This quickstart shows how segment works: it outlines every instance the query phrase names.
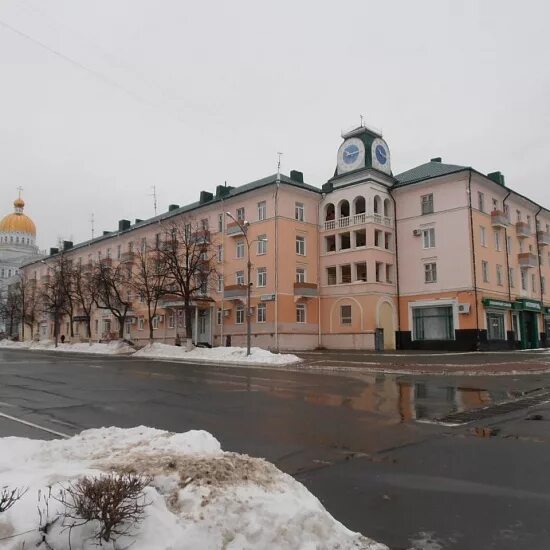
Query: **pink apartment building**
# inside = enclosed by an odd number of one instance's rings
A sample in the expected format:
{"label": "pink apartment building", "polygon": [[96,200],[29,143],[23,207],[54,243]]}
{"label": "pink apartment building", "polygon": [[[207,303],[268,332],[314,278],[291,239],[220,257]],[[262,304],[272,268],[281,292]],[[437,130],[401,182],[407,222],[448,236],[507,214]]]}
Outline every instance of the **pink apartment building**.
{"label": "pink apartment building", "polygon": [[[215,253],[217,275],[204,292],[194,298],[192,319],[185,319],[181,297],[166,295],[153,324],[155,340],[173,344],[187,322],[192,324],[195,343],[210,345],[244,345],[246,336],[246,278],[247,246],[241,228],[225,214],[249,223],[248,236],[252,266],[251,289],[252,345],[276,350],[328,348],[335,349],[502,349],[544,346],[549,326],[550,302],[545,284],[550,274],[550,212],[505,186],[501,173],[484,175],[469,167],[443,164],[439,157],[396,176],[392,175],[389,148],[380,133],[363,126],[342,135],[334,176],[320,188],[305,184],[301,172],[291,171],[290,176],[274,175],[235,188],[218,185],[215,194],[203,191],[198,202],[182,207],[171,205],[168,212],[149,220],[119,221],[118,230],[81,244],[66,243],[62,252],[54,249],[44,263],[32,262],[23,267],[27,275],[39,281],[48,274],[48,264],[61,254],[86,264],[104,259],[132,264],[133,249],[155,241],[170,220],[182,220],[202,226]],[[147,320],[137,296],[124,329],[126,338],[143,345],[148,339]],[[94,310],[91,335],[97,340],[110,336],[116,322],[106,310]],[[52,321],[44,315],[36,325],[41,338],[51,338]],[[83,338],[82,320],[76,317],[75,338]]]}

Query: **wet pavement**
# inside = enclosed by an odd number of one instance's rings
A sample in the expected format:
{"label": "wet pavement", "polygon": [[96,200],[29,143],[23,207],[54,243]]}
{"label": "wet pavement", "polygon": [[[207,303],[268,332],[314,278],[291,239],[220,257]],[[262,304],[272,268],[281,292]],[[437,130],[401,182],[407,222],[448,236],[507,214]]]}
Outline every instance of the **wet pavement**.
{"label": "wet pavement", "polygon": [[[50,438],[56,433],[74,434],[85,428],[114,425],[128,427],[142,424],[175,431],[204,428],[217,436],[224,449],[265,457],[304,483],[340,521],[353,530],[358,530],[397,549],[545,549],[550,548],[550,534],[546,523],[550,513],[550,407],[541,396],[550,391],[550,375],[480,376],[370,373],[355,367],[347,372],[312,372],[309,358],[304,371],[210,366],[121,358],[62,355],[44,352],[0,351],[0,434]],[[519,359],[494,356],[478,357],[453,355],[453,362],[468,364],[515,364]],[[376,366],[399,363],[401,369],[425,360],[422,353],[412,357],[385,357]],[[442,425],[439,421],[466,414],[456,427]],[[448,357],[427,355],[427,365],[441,365]],[[525,362],[531,364],[531,354],[521,354]],[[8,417],[21,419],[29,424],[22,425]],[[503,408],[503,404],[516,403],[516,408]]]}

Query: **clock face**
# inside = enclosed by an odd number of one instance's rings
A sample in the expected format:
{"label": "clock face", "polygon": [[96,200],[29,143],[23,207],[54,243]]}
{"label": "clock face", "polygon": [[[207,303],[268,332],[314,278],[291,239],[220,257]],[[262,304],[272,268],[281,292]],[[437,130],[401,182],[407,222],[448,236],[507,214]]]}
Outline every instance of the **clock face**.
{"label": "clock face", "polygon": [[372,157],[372,167],[384,173],[391,175],[390,156],[389,150],[387,145],[384,140],[380,138],[375,138],[377,139],[373,140],[371,151]]}
{"label": "clock face", "polygon": [[364,167],[365,155],[365,147],[363,141],[353,137],[346,140],[340,147],[338,154],[338,173],[341,174]]}
{"label": "clock face", "polygon": [[379,144],[378,144],[375,149],[375,154],[378,161],[381,165],[382,165],[386,164],[387,160],[387,153],[383,145]]}

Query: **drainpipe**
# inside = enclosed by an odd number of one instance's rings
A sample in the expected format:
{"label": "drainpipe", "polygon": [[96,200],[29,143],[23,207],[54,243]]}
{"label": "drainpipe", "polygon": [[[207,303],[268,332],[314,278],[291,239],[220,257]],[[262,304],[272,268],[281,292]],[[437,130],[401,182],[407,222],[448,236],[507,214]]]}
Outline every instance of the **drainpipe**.
{"label": "drainpipe", "polygon": [[[507,225],[504,229],[505,240],[506,262],[506,274],[508,285],[508,293],[509,301],[512,302],[512,297],[510,276],[510,272],[509,251],[508,242]],[[510,328],[513,332],[513,314],[511,309],[509,312],[509,318]],[[509,190],[502,202],[503,208],[503,215],[504,213],[506,200],[507,200],[511,193]],[[516,335],[513,336],[516,337]]]}
{"label": "drainpipe", "polygon": [[[400,296],[399,273],[399,260],[398,251],[397,228],[396,205],[395,199],[392,194],[391,188],[388,188],[388,193],[393,203],[394,217],[394,234],[395,256],[395,263],[396,267],[395,274],[396,288],[397,310],[397,329],[400,339],[401,337],[401,326],[400,303]],[[400,345],[396,348],[400,349]]]}
{"label": "drainpipe", "polygon": [[321,315],[321,259],[320,261],[322,241],[321,232],[319,229],[321,225],[321,214],[320,216],[321,204],[326,196],[324,193],[320,195],[319,202],[317,210],[318,216],[318,227],[317,232],[318,238],[317,261],[317,282],[318,294],[317,298],[318,312],[318,348],[322,347],[321,346],[322,338]]}
{"label": "drainpipe", "polygon": [[278,306],[278,288],[279,280],[278,273],[279,269],[278,254],[278,198],[280,183],[280,174],[278,170],[276,179],[275,202],[275,347],[276,351],[279,351],[279,345]]}
{"label": "drainpipe", "polygon": [[475,301],[476,329],[476,350],[479,350],[480,345],[479,336],[479,325],[478,302],[477,277],[475,247],[475,243],[473,227],[473,214],[472,209],[471,186],[472,168],[469,169],[468,188],[468,205],[470,226],[471,248],[472,252],[473,272],[474,293]]}
{"label": "drainpipe", "polygon": [[544,303],[543,296],[542,273],[540,259],[540,247],[538,239],[538,221],[537,217],[540,213],[542,209],[539,205],[539,208],[535,215],[535,236],[537,253],[537,257],[539,277],[540,292],[541,306],[541,330],[539,330],[539,337],[544,328]]}

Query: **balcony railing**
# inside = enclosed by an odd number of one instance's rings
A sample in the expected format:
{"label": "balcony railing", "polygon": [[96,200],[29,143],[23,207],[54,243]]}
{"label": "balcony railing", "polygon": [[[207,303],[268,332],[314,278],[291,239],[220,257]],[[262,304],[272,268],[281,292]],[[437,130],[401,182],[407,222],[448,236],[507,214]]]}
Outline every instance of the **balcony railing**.
{"label": "balcony railing", "polygon": [[316,283],[298,282],[294,282],[294,296],[309,297],[313,297],[318,295],[318,286]]}
{"label": "balcony railing", "polygon": [[235,222],[232,222],[227,224],[226,229],[226,234],[229,236],[239,236],[243,235],[243,231],[241,225]]}
{"label": "balcony railing", "polygon": [[538,259],[536,254],[529,252],[525,253],[518,253],[518,261],[520,268],[533,268],[537,267],[538,263]]}
{"label": "balcony railing", "polygon": [[377,214],[368,215],[365,213],[361,213],[350,216],[342,217],[332,220],[328,220],[324,222],[324,230],[332,230],[370,223],[392,227],[393,225],[393,218]]}
{"label": "balcony railing", "polygon": [[199,244],[208,244],[210,241],[210,231],[206,229],[205,229],[194,232],[191,236],[191,242]]}
{"label": "balcony railing", "polygon": [[122,263],[130,263],[134,261],[135,253],[133,252],[126,252],[121,254],[120,261]]}
{"label": "balcony railing", "polygon": [[224,299],[240,299],[246,296],[247,290],[247,286],[243,284],[243,285],[238,284],[236,285],[229,285],[224,287]]}
{"label": "balcony railing", "polygon": [[546,246],[550,245],[550,232],[544,231],[538,231],[537,234],[537,240],[539,245],[542,246]]}
{"label": "balcony railing", "polygon": [[531,235],[531,231],[528,222],[518,221],[516,224],[516,234],[518,238],[526,238],[530,236]]}
{"label": "balcony railing", "polygon": [[493,227],[498,227],[505,228],[510,225],[510,221],[504,212],[496,209],[491,212],[491,223]]}

